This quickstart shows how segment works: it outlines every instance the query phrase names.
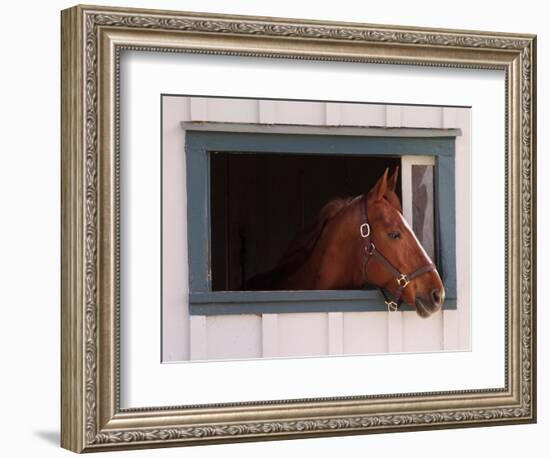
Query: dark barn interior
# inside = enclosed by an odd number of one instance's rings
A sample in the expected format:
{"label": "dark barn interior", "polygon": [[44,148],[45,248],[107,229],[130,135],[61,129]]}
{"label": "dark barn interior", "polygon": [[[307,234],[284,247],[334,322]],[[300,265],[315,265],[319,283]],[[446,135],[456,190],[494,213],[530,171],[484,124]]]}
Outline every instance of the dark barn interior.
{"label": "dark barn interior", "polygon": [[[211,204],[211,266],[213,291],[243,290],[246,280],[257,274],[271,270],[283,254],[292,240],[304,229],[314,222],[321,208],[333,198],[359,195],[368,192],[387,167],[394,167],[400,164],[400,157],[303,155],[270,153],[252,154],[211,152],[210,156]],[[400,182],[397,191],[401,195]]]}

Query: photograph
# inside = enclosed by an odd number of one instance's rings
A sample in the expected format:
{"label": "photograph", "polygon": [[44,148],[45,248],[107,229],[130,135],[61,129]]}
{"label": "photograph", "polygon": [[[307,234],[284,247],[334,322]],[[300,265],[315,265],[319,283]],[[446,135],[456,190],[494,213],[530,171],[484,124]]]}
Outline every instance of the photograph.
{"label": "photograph", "polygon": [[[361,103],[162,95],[162,269],[163,327],[167,329],[163,342],[164,362],[430,351],[464,351],[470,348],[470,324],[466,318],[471,307],[470,294],[470,107],[391,105]],[[186,318],[180,329],[173,329],[175,315]],[[187,208],[184,222],[175,207]]]}

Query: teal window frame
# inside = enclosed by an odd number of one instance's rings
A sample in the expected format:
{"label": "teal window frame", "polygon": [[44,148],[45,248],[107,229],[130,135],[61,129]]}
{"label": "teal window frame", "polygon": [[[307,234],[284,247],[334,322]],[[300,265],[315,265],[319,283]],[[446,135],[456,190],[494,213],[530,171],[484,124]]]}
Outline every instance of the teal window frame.
{"label": "teal window frame", "polygon": [[[455,210],[455,136],[415,137],[265,133],[226,132],[187,129],[185,138],[189,276],[189,306],[191,315],[213,315],[320,312],[383,311],[388,310],[379,292],[375,290],[303,291],[211,291],[210,246],[210,152],[261,154],[265,153],[294,154],[380,156],[431,155],[435,156],[435,219],[437,252],[435,261],[446,288],[446,298],[444,309],[457,309]],[[413,310],[412,306],[404,305],[401,310]]]}

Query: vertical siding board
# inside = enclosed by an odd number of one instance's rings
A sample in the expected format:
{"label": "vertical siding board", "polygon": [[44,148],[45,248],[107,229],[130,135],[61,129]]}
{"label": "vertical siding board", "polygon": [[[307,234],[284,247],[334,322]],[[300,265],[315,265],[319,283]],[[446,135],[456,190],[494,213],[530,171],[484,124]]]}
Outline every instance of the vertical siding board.
{"label": "vertical siding board", "polygon": [[279,314],[262,314],[261,320],[262,336],[262,357],[275,357],[279,356],[279,342],[278,319]]}
{"label": "vertical siding board", "polygon": [[312,125],[324,125],[326,120],[325,104],[321,102],[310,102],[278,101],[277,112],[277,122],[283,124]]}
{"label": "vertical siding board", "polygon": [[414,312],[403,312],[403,347],[405,352],[434,351],[443,350],[443,313],[437,313],[426,319],[422,319]]}
{"label": "vertical siding board", "polygon": [[342,103],[340,106],[340,125],[353,126],[367,126],[382,127],[386,125],[386,108],[382,105],[351,103]]}
{"label": "vertical siding board", "polygon": [[341,116],[342,108],[343,104],[331,103],[325,103],[325,125],[330,126],[336,126],[341,125]]}
{"label": "vertical siding board", "polygon": [[443,349],[447,351],[453,351],[461,349],[459,342],[459,332],[458,323],[459,318],[457,310],[444,310],[443,313]]}
{"label": "vertical siding board", "polygon": [[278,320],[279,344],[279,356],[287,357],[294,356],[311,356],[326,355],[328,352],[328,320],[327,313],[290,313],[279,315]]}
{"label": "vertical siding board", "polygon": [[277,102],[269,100],[260,100],[258,108],[258,119],[261,124],[275,124],[277,117]]}
{"label": "vertical siding board", "polygon": [[455,145],[456,151],[455,170],[456,178],[456,195],[463,197],[456,200],[456,239],[457,291],[461,291],[457,299],[457,310],[452,313],[444,313],[444,344],[445,350],[466,349],[466,344],[462,345],[461,338],[462,333],[461,326],[462,317],[469,316],[470,301],[469,296],[470,281],[468,277],[471,271],[470,264],[470,249],[464,250],[464,230],[470,230],[470,209],[467,203],[470,199],[470,177],[471,177],[469,148],[465,146],[465,141],[469,142],[468,129],[464,129],[461,114],[467,110],[452,108],[444,108],[443,127],[462,127],[464,136],[457,137]]}
{"label": "vertical siding board", "polygon": [[[185,156],[181,150],[182,138],[183,134],[179,123],[180,119],[188,120],[190,116],[190,100],[186,97],[164,97],[162,105],[164,123],[162,133],[163,148],[162,153],[162,216],[170,215],[172,224],[162,224],[162,241],[171,240],[170,245],[162,242],[162,316],[171,318],[162,320],[162,361],[184,361],[190,359],[190,333],[188,296],[189,292],[188,280],[189,276],[188,267],[186,201],[186,169]],[[168,119],[173,124],[167,125]]]}
{"label": "vertical siding board", "polygon": [[264,100],[260,102],[259,113],[261,123],[272,124],[285,124],[308,125],[325,125],[326,121],[326,112],[325,103],[321,102],[306,102],[288,101]]}
{"label": "vertical siding board", "polygon": [[226,316],[209,316],[206,320],[207,350],[208,359],[232,359],[255,358],[261,357],[261,342],[262,338],[261,325],[261,318],[256,315],[228,315]]}
{"label": "vertical siding board", "polygon": [[443,107],[442,118],[442,128],[454,128],[458,127],[457,117],[459,109],[455,108],[447,107]]}
{"label": "vertical siding board", "polygon": [[456,251],[457,273],[457,290],[461,293],[458,297],[457,317],[458,343],[460,349],[469,349],[471,345],[471,255],[470,249],[471,245],[470,235],[471,221],[471,210],[470,206],[471,194],[471,153],[470,144],[471,140],[470,123],[471,110],[467,109],[454,109],[456,123],[453,127],[461,128],[463,135],[456,138],[456,196],[461,196],[456,201],[456,227],[457,247]]}
{"label": "vertical siding board", "polygon": [[258,121],[258,105],[255,100],[243,99],[230,99],[206,98],[207,110],[207,120],[211,122],[234,122],[253,123]]}
{"label": "vertical siding board", "polygon": [[208,337],[207,335],[206,316],[190,316],[190,360],[203,360],[208,359],[207,348]]}
{"label": "vertical siding board", "polygon": [[262,101],[258,99],[256,100],[255,101],[256,107],[255,109],[256,113],[256,117],[255,122],[259,124],[260,122],[261,124],[261,105]]}
{"label": "vertical siding board", "polygon": [[326,315],[328,315],[328,354],[332,355],[336,355],[344,353],[344,312],[331,312]]}
{"label": "vertical siding board", "polygon": [[208,121],[208,106],[206,98],[196,97],[191,97],[190,100],[190,107],[189,111],[190,117],[189,121]]}
{"label": "vertical siding board", "polygon": [[343,354],[349,354],[387,353],[388,349],[388,316],[387,312],[347,312],[343,314]]}
{"label": "vertical siding board", "polygon": [[385,127],[401,127],[401,107],[393,105],[387,105],[385,108],[386,113],[385,114]]}
{"label": "vertical siding board", "polygon": [[401,110],[401,127],[436,128],[441,128],[443,124],[443,107],[403,106]]}
{"label": "vertical siding board", "polygon": [[391,353],[398,352],[408,351],[403,342],[403,318],[404,312],[386,312],[388,316],[388,349],[387,351]]}

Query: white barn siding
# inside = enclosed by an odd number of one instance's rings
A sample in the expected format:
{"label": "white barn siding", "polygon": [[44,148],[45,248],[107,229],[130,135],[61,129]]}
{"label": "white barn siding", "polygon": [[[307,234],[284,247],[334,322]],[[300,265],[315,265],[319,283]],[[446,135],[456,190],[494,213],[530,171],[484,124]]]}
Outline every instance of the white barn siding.
{"label": "white barn siding", "polygon": [[278,322],[279,356],[289,357],[290,356],[309,356],[324,355],[328,354],[329,341],[328,322],[328,313],[286,313],[278,315]]}
{"label": "white barn siding", "polygon": [[233,315],[229,316],[209,316],[206,320],[207,348],[207,359],[216,359],[253,358],[258,358],[262,356],[262,351],[261,347],[262,339],[261,317],[258,315]]}
{"label": "white barn siding", "polygon": [[164,215],[171,213],[171,224],[162,224],[162,236],[164,241],[170,240],[170,247],[165,243],[162,248],[162,310],[163,314],[162,325],[162,361],[185,361],[191,358],[190,347],[196,352],[198,343],[191,339],[188,299],[188,277],[186,203],[186,163],[182,148],[184,137],[179,121],[190,121],[191,104],[188,99],[165,98],[163,105],[163,128],[162,133],[163,149],[162,153],[163,193],[162,205]]}
{"label": "white barn siding", "polygon": [[401,107],[397,107],[401,112],[401,127],[430,128],[443,128],[443,107],[406,106]]}
{"label": "white barn siding", "polygon": [[345,312],[343,315],[343,354],[357,354],[384,353],[388,352],[388,316],[387,312]]}
{"label": "white barn siding", "polygon": [[410,352],[427,351],[436,351],[443,350],[443,324],[443,315],[440,313],[434,315],[428,319],[419,319],[415,312],[403,312],[403,316],[402,335],[403,347],[402,351]]}
{"label": "white barn siding", "polygon": [[327,106],[341,107],[338,109],[339,114],[338,118],[333,117],[328,124],[337,125],[344,125],[381,126],[385,126],[386,111],[386,107],[381,105],[359,104],[327,104]]}
{"label": "white barn siding", "polygon": [[[456,178],[456,235],[457,247],[470,247],[471,217],[470,201],[471,197],[471,154],[470,150],[471,140],[471,119],[469,110],[450,108],[443,108],[443,127],[448,128],[458,127],[462,129],[462,135],[456,139],[456,158],[455,169]],[[445,350],[460,350],[469,349],[471,344],[471,311],[470,306],[471,292],[470,288],[471,256],[470,249],[457,250],[456,254],[457,270],[457,290],[461,293],[457,310],[444,311],[444,328]]]}
{"label": "white barn siding", "polygon": [[[325,125],[326,115],[325,104],[316,102],[274,101],[266,100],[261,102],[256,101],[261,107],[262,118],[257,120],[257,122],[272,124],[287,124],[310,125]],[[225,120],[229,122],[234,122],[231,120]]]}
{"label": "white barn siding", "polygon": [[238,99],[240,100],[230,99],[221,99],[213,98],[207,100],[206,117],[203,119],[193,119],[193,121],[225,122],[232,121],[230,122],[253,123],[258,122],[258,102],[254,100]]}
{"label": "white barn siding", "polygon": [[163,211],[178,212],[185,226],[185,211],[180,203],[167,198],[175,189],[184,190],[185,170],[183,151],[167,146],[176,134],[180,136],[176,143],[181,148],[182,143],[180,121],[190,120],[195,121],[257,123],[263,124],[340,125],[401,127],[462,128],[463,136],[457,139],[456,162],[457,186],[456,195],[461,197],[457,202],[457,278],[459,294],[458,310],[440,313],[425,320],[421,319],[413,312],[348,312],[210,316],[189,316],[187,298],[188,292],[187,279],[186,227],[163,227],[163,238],[170,237],[171,248],[176,237],[176,253],[164,249],[163,314],[170,319],[163,319],[163,361],[355,354],[452,350],[467,350],[470,344],[469,275],[469,250],[458,250],[459,246],[467,246],[470,220],[468,203],[470,162],[469,151],[469,111],[464,109],[431,107],[409,107],[377,105],[258,100],[243,100],[173,97],[164,100],[164,118],[172,120],[170,125],[165,124],[163,134],[165,147],[163,153],[164,174]]}

